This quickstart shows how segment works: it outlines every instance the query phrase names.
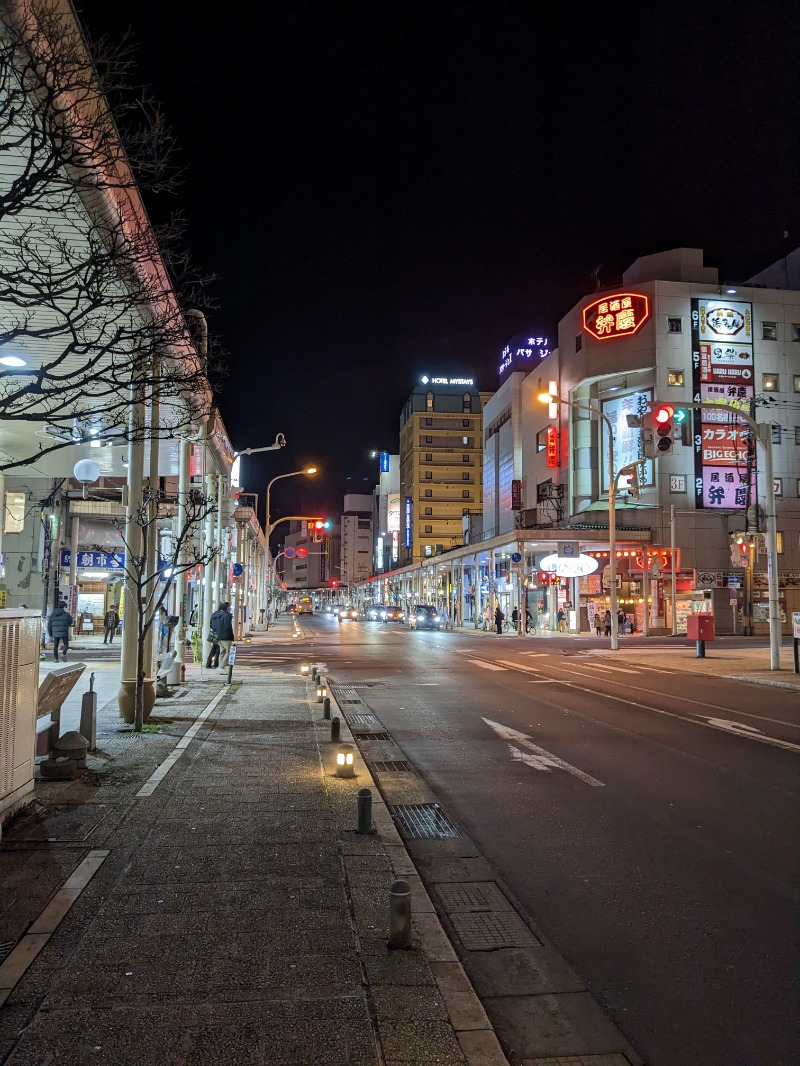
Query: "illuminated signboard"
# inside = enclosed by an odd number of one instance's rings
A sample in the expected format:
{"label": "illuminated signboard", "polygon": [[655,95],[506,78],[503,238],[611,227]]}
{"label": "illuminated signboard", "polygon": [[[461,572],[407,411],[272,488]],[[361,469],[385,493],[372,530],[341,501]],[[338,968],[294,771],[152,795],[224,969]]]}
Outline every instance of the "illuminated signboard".
{"label": "illuminated signboard", "polygon": [[558,430],[551,426],[547,428],[546,443],[547,465],[550,469],[558,467]]}
{"label": "illuminated signboard", "polygon": [[400,497],[399,493],[391,493],[388,495],[387,508],[387,528],[389,532],[399,532],[400,528]]}
{"label": "illuminated signboard", "polygon": [[404,502],[404,546],[411,549],[412,543],[412,498],[407,496]]}
{"label": "illuminated signboard", "polygon": [[436,377],[430,378],[426,375],[421,378],[423,384],[445,385],[474,386],[474,378],[458,377]]}
{"label": "illuminated signboard", "polygon": [[650,317],[649,300],[645,295],[631,293],[620,293],[597,300],[583,309],[583,329],[597,340],[614,339],[635,334]]}
{"label": "illuminated signboard", "polygon": [[542,571],[555,574],[560,577],[574,578],[589,575],[599,567],[597,559],[585,554],[581,554],[576,557],[562,556],[552,554],[543,558],[539,565]]}
{"label": "illuminated signboard", "polygon": [[389,453],[384,451],[380,453],[380,473],[388,473],[390,468],[390,457]]}
{"label": "illuminated signboard", "polygon": [[500,354],[499,374],[501,377],[510,370],[527,370],[548,356],[552,350],[548,336],[542,330],[535,333],[528,333],[515,336],[505,347]]}

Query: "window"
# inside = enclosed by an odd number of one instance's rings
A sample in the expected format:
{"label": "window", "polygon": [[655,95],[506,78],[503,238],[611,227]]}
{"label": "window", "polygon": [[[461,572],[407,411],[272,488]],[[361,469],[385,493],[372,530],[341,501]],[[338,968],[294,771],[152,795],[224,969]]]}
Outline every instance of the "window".
{"label": "window", "polygon": [[780,444],[782,436],[782,428],[779,424],[773,423],[772,426],[772,444]]}
{"label": "window", "polygon": [[[433,552],[433,546],[429,544],[424,546],[424,554],[427,556],[432,556]],[[428,533],[432,533],[432,527],[426,527],[425,532]]]}
{"label": "window", "polygon": [[432,471],[425,471],[424,474],[424,478],[427,480],[432,480]]}
{"label": "window", "polygon": [[776,553],[780,555],[784,553],[784,539],[782,531],[776,531]]}
{"label": "window", "polygon": [[429,498],[433,497],[432,496],[432,489],[425,489],[424,492],[424,497]]}
{"label": "window", "polygon": [[470,490],[466,489],[462,490],[462,496],[465,500],[470,498]]}
{"label": "window", "polygon": [[682,319],[679,317],[667,317],[667,325],[668,333],[678,334],[682,333]]}
{"label": "window", "polygon": [[470,419],[463,419],[462,422],[462,427],[465,428],[471,428],[471,423]]}
{"label": "window", "polygon": [[[434,409],[434,395],[431,391],[426,394],[426,410],[431,411]],[[430,424],[430,422],[427,423]]]}
{"label": "window", "polygon": [[424,443],[427,444],[432,444],[432,436],[428,435],[426,437],[425,435]]}
{"label": "window", "polygon": [[800,426],[795,426],[794,434],[795,438],[795,444],[800,446]]}
{"label": "window", "polygon": [[466,463],[470,462],[470,456],[468,455],[462,454],[462,461]]}
{"label": "window", "polygon": [[25,508],[26,498],[24,494],[17,492],[5,492],[5,505],[3,529],[5,533],[20,533],[24,530]]}
{"label": "window", "polygon": [[779,376],[776,374],[769,373],[762,375],[762,389],[766,392],[776,392],[780,391],[779,380]]}
{"label": "window", "polygon": [[[776,498],[783,498],[783,478],[774,478],[774,494]],[[782,534],[777,534],[778,538],[782,538]],[[782,547],[778,547],[778,552],[782,551]]]}
{"label": "window", "polygon": [[462,405],[464,413],[471,411],[472,399],[470,393],[464,393],[463,396],[463,401]]}
{"label": "window", "polygon": [[575,338],[575,353],[582,351],[582,334],[578,334]]}
{"label": "window", "polygon": [[683,370],[668,370],[668,386],[683,386],[684,382],[684,374]]}
{"label": "window", "polygon": [[793,377],[793,391],[796,393],[800,393],[800,374],[794,374]]}
{"label": "window", "polygon": [[791,326],[791,336],[792,342],[800,342],[800,323],[793,323]]}
{"label": "window", "polygon": [[428,516],[432,516],[432,508],[427,506],[424,510],[424,515]]}
{"label": "window", "polygon": [[465,447],[469,445],[469,439],[467,436],[463,436],[462,439],[462,443]]}
{"label": "window", "polygon": [[538,432],[536,438],[536,449],[538,453],[545,450],[547,446],[547,429]]}
{"label": "window", "polygon": [[778,341],[778,327],[777,322],[762,322],[762,339],[767,340],[771,340]]}
{"label": "window", "polygon": [[[463,473],[462,474],[462,480],[467,481],[470,479],[470,474],[469,472],[465,472]],[[798,427],[798,432],[800,432],[800,427]],[[800,443],[800,441],[797,442]]]}
{"label": "window", "polygon": [[432,453],[426,453],[425,456],[425,461],[428,462],[432,462],[433,456],[432,458]]}

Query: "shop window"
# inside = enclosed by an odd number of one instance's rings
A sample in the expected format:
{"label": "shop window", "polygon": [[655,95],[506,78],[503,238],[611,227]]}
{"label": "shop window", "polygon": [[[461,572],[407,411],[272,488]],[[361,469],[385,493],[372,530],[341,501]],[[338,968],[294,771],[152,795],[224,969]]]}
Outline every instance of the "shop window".
{"label": "shop window", "polygon": [[777,322],[762,322],[762,339],[777,341],[778,339],[778,326]]}
{"label": "shop window", "polygon": [[776,374],[762,374],[762,390],[765,392],[776,392],[780,391],[779,380],[779,376]]}
{"label": "shop window", "polygon": [[679,317],[667,317],[667,323],[668,333],[677,334],[682,333],[682,319]]}
{"label": "shop window", "polygon": [[670,369],[672,370],[668,370],[667,378],[669,386],[683,386],[684,382],[684,374],[683,370]]}
{"label": "shop window", "polygon": [[26,498],[24,494],[13,492],[5,492],[5,504],[3,528],[5,533],[19,533],[23,531],[24,527]]}

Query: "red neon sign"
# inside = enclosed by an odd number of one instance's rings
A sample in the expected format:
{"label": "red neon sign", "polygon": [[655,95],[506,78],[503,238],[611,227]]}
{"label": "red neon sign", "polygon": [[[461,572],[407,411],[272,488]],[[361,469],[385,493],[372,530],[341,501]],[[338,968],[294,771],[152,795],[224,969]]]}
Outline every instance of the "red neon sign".
{"label": "red neon sign", "polygon": [[597,340],[607,340],[635,334],[650,317],[649,300],[645,295],[632,293],[620,293],[597,300],[583,309],[583,329]]}
{"label": "red neon sign", "polygon": [[551,468],[558,468],[558,430],[554,427],[548,427],[546,438],[547,462],[547,466]]}

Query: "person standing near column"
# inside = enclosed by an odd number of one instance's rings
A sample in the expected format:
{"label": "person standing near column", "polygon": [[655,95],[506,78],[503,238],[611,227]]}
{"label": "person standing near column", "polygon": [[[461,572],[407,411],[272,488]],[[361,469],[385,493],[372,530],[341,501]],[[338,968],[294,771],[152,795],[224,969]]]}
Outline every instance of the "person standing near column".
{"label": "person standing near column", "polygon": [[119,622],[119,618],[118,609],[116,604],[112,604],[104,616],[104,644],[109,643],[113,643],[113,639]]}
{"label": "person standing near column", "polygon": [[233,622],[231,614],[230,603],[224,600],[211,617],[210,624],[211,630],[216,634],[218,649],[218,661],[219,669],[226,670],[228,665],[228,658],[234,638]]}

